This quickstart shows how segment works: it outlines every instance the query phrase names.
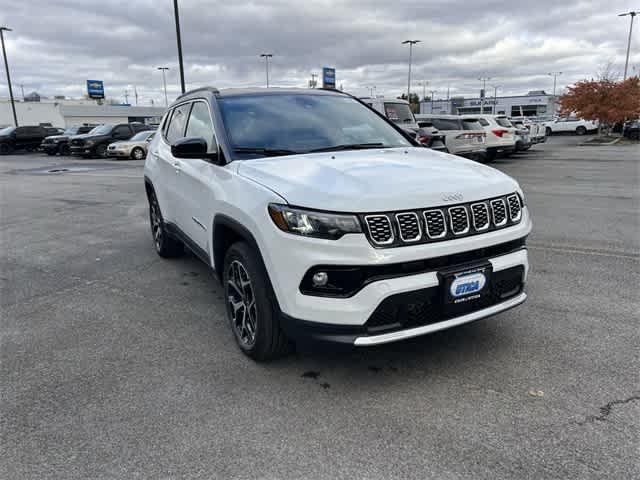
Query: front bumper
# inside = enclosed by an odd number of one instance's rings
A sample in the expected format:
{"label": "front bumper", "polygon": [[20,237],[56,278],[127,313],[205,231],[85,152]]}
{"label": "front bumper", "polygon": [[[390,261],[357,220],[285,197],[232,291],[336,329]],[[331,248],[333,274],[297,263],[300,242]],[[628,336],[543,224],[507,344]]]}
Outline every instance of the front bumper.
{"label": "front bumper", "polygon": [[130,157],[130,151],[126,150],[107,150],[107,156],[110,157],[126,158]]}
{"label": "front bumper", "polygon": [[91,146],[72,146],[71,145],[70,150],[71,155],[83,156],[92,155],[95,153],[95,147]]}
{"label": "front bumper", "polygon": [[[336,241],[305,238],[274,230],[268,244],[279,246],[275,248],[261,248],[272,285],[281,310],[285,317],[305,322],[350,329],[364,326],[377,308],[385,299],[394,295],[440,286],[437,269],[391,278],[382,278],[368,283],[353,295],[346,298],[340,298],[303,294],[300,289],[301,280],[310,269],[319,265],[383,265],[400,264],[455,255],[465,252],[488,248],[527,237],[531,229],[531,222],[527,207],[523,207],[523,219],[517,225],[483,234],[427,244],[381,249],[373,248],[364,235],[347,235]],[[486,260],[490,262],[495,272],[518,266],[523,267],[523,282],[527,281],[528,261],[526,248],[493,257],[474,258],[473,261]]]}
{"label": "front bumper", "polygon": [[53,143],[49,143],[45,144],[44,143],[40,145],[39,150],[44,151],[42,152],[50,153],[57,152],[58,150],[58,144]]}

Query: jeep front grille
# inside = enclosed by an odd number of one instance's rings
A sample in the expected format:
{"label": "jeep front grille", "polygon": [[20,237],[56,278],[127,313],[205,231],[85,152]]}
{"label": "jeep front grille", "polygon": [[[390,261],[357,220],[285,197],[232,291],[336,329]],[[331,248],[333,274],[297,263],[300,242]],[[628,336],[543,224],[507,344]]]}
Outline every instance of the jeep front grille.
{"label": "jeep front grille", "polygon": [[425,209],[418,209],[406,211],[364,214],[359,217],[366,227],[365,232],[372,245],[379,248],[386,247],[395,247],[446,240],[478,234],[512,226],[520,222],[522,218],[522,204],[518,195],[514,193],[509,195],[482,200],[477,202]]}
{"label": "jeep front grille", "polygon": [[390,220],[386,215],[372,215],[364,217],[365,219],[371,239],[376,245],[385,245],[393,243],[394,239],[394,236]]}

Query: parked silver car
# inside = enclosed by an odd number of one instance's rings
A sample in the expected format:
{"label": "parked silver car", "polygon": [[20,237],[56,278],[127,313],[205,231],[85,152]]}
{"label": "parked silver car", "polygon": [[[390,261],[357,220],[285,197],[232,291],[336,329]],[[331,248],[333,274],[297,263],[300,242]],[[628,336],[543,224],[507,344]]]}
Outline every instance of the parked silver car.
{"label": "parked silver car", "polygon": [[120,141],[109,144],[107,151],[107,157],[128,158],[139,160],[146,158],[148,145],[155,135],[155,131],[142,131],[125,141]]}
{"label": "parked silver car", "polygon": [[436,129],[441,133],[445,135],[445,144],[449,153],[483,162],[486,156],[486,143],[485,145],[486,134],[481,125],[473,118],[463,118],[457,115],[433,114],[419,114],[415,117],[420,121],[426,121],[431,122]]}

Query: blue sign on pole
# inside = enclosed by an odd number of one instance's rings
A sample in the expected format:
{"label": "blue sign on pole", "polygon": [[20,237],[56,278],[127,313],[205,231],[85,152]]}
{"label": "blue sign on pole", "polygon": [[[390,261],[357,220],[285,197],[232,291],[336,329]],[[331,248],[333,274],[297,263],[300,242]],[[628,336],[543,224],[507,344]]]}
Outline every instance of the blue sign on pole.
{"label": "blue sign on pole", "polygon": [[328,67],[323,67],[323,88],[335,89],[336,85],[335,70],[336,69]]}
{"label": "blue sign on pole", "polygon": [[103,81],[97,80],[87,80],[87,91],[90,98],[104,99],[104,88]]}

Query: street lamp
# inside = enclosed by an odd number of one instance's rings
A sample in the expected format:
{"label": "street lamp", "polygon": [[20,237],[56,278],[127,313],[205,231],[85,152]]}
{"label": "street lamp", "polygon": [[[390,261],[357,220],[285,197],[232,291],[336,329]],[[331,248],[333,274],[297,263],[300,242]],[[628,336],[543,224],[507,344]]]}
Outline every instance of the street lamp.
{"label": "street lamp", "polygon": [[410,101],[410,97],[411,77],[411,73],[412,53],[412,49],[413,45],[421,42],[421,40],[406,40],[401,43],[404,44],[409,44],[409,61],[408,78],[407,97],[407,101],[411,102]]}
{"label": "street lamp", "polygon": [[634,17],[640,12],[633,11],[628,12],[617,15],[619,16],[630,16],[631,18],[627,49],[623,81],[626,80],[629,58],[632,33]]}
{"label": "street lamp", "polygon": [[265,58],[266,70],[266,87],[269,88],[269,59],[273,57],[273,54],[269,53],[264,53],[259,55],[261,56],[259,57]]}
{"label": "street lamp", "polygon": [[0,29],[0,40],[2,47],[3,54],[6,71],[8,87],[14,120],[14,123],[17,128],[18,123],[13,94],[8,63],[5,47],[3,31],[9,32],[13,30],[3,26]]}
{"label": "street lamp", "polygon": [[484,112],[484,106],[486,94],[486,82],[492,78],[489,77],[481,77],[477,79],[483,83],[481,99],[481,114],[485,113]]}
{"label": "street lamp", "polygon": [[431,99],[431,113],[433,114],[434,107],[434,103],[435,95],[436,91],[432,90],[430,91]]}
{"label": "street lamp", "polygon": [[170,67],[157,67],[158,70],[162,71],[163,83],[164,88],[165,106],[168,107],[168,101],[167,92],[166,79],[165,72],[170,69],[168,68]]}
{"label": "street lamp", "polygon": [[178,53],[179,67],[181,86],[181,93],[185,93],[185,85],[184,74],[183,59],[181,37],[179,18],[178,0],[174,0],[174,13],[176,30],[176,34]]}
{"label": "street lamp", "polygon": [[429,84],[431,82],[424,80],[418,84],[423,87],[423,96],[422,98],[424,102],[425,99],[426,97],[426,88]]}
{"label": "street lamp", "polygon": [[556,87],[557,77],[563,74],[563,72],[559,71],[561,72],[549,72],[548,75],[553,77],[554,80],[553,85],[553,96],[555,99],[556,93]]}

